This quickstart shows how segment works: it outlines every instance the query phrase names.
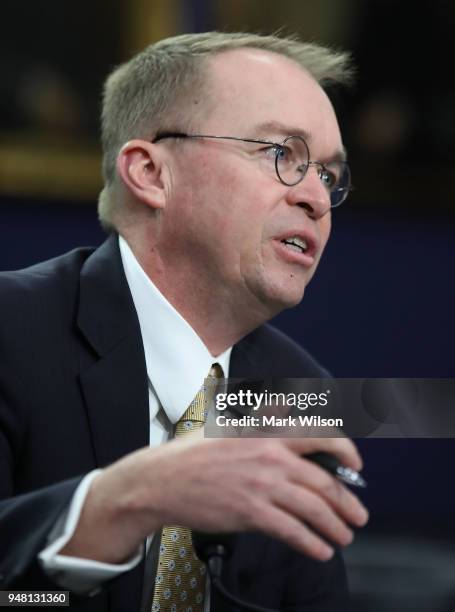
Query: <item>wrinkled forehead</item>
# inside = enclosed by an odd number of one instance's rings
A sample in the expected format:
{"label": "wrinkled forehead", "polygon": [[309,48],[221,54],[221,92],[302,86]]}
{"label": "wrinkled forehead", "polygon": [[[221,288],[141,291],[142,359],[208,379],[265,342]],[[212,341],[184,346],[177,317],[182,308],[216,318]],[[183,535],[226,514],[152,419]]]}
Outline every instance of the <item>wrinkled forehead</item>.
{"label": "wrinkled forehead", "polygon": [[[310,74],[293,60],[275,53],[251,48],[242,48],[217,54],[210,59],[208,66],[209,85],[212,101],[211,110],[204,122],[204,129],[223,130],[228,134],[275,139],[289,134],[289,129],[293,129],[293,133],[303,133],[319,147],[341,150],[341,136],[333,107],[326,93]],[[264,130],[261,126],[268,126]]]}

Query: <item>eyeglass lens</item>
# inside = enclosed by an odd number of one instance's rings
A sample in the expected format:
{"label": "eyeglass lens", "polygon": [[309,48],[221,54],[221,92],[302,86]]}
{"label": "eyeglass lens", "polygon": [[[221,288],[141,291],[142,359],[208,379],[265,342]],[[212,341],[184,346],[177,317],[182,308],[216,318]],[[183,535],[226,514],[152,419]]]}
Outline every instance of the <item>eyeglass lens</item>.
{"label": "eyeglass lens", "polygon": [[282,145],[277,149],[275,162],[277,175],[284,184],[291,186],[297,184],[302,180],[308,168],[309,162],[309,149],[304,139],[298,136],[290,136],[283,141]]}
{"label": "eyeglass lens", "polygon": [[331,207],[339,206],[347,196],[350,186],[350,172],[349,167],[346,162],[338,161],[334,161],[323,164],[316,162],[310,162],[309,157],[309,149],[304,139],[299,136],[289,136],[282,144],[276,152],[275,164],[277,175],[284,184],[291,186],[298,184],[303,178],[308,170],[310,164],[318,166],[317,170],[321,180],[326,187],[330,195]]}

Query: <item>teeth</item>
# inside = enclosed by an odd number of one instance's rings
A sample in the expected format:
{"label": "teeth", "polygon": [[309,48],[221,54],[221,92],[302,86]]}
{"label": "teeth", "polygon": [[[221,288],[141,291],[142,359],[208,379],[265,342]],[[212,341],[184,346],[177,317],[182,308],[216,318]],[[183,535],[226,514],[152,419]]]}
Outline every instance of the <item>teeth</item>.
{"label": "teeth", "polygon": [[308,246],[305,240],[300,237],[296,236],[288,239],[283,240],[284,244],[288,245],[293,250],[295,250],[299,252],[303,252],[307,250]]}
{"label": "teeth", "polygon": [[304,252],[301,247],[285,242],[286,248],[289,248],[287,249],[295,251],[299,253],[303,253]]}

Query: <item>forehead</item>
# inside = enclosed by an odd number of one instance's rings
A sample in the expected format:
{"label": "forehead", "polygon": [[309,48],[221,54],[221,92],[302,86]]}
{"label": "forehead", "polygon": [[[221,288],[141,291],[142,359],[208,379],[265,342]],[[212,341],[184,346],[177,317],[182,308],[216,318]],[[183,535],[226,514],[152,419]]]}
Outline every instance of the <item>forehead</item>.
{"label": "forehead", "polygon": [[226,135],[265,137],[269,138],[289,135],[288,130],[280,130],[287,133],[280,134],[278,128],[268,128],[260,133],[258,126],[279,123],[298,132],[307,133],[316,146],[326,149],[341,149],[341,138],[334,110],[326,94],[312,76],[294,61],[278,54],[257,49],[244,48],[224,52],[212,57],[209,63],[210,87],[213,105],[212,111],[204,122],[204,129],[222,130],[229,130]]}

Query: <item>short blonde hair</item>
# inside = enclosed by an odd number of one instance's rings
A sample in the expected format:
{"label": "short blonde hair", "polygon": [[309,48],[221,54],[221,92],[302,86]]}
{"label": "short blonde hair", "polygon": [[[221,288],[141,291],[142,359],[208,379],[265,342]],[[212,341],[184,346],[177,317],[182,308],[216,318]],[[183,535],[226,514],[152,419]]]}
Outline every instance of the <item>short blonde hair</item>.
{"label": "short blonde hair", "polygon": [[[215,31],[197,34],[186,34],[164,39],[148,47],[112,72],[105,82],[102,112],[103,174],[105,185],[99,197],[98,212],[101,223],[106,230],[114,229],[119,206],[113,194],[116,177],[116,158],[123,144],[133,138],[153,139],[158,130],[196,128],[194,123],[209,102],[207,68],[207,58],[212,55],[238,48],[251,47],[278,53],[295,61],[310,73],[323,88],[331,83],[349,84],[352,79],[353,73],[349,55],[314,43],[304,43],[294,37],[245,33],[224,33]],[[195,92],[203,93],[204,104],[199,106],[196,113],[188,103],[188,97]]]}

